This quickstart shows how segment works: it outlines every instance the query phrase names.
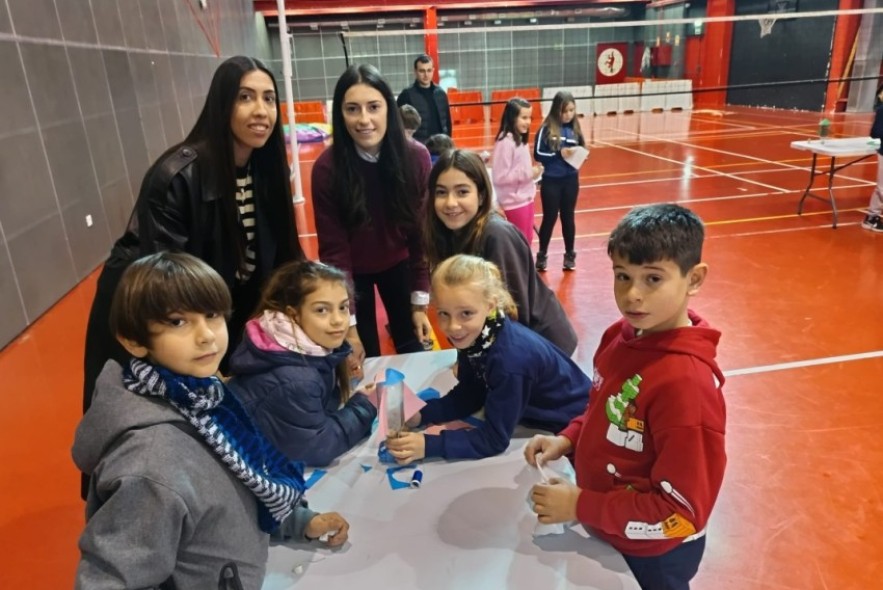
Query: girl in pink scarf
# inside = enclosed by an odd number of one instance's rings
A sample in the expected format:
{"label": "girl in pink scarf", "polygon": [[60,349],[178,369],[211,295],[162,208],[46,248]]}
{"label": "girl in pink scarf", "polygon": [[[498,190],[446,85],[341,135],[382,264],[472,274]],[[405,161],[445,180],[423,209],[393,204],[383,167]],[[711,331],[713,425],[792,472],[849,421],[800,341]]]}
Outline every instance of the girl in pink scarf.
{"label": "girl in pink scarf", "polygon": [[376,412],[372,399],[363,391],[351,392],[350,373],[347,362],[352,347],[345,341],[350,322],[349,304],[350,290],[346,275],[339,269],[314,261],[297,261],[278,267],[263,290],[261,300],[254,317],[247,323],[244,338],[231,359],[230,367],[234,376],[229,385],[236,391],[254,422],[277,447],[290,458],[314,466],[325,466],[369,434]]}

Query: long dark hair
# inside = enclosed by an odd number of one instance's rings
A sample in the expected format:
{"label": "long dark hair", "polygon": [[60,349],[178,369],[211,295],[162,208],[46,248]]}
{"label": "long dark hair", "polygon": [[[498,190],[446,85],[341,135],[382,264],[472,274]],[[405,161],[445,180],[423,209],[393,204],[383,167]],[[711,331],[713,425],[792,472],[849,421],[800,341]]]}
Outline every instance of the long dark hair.
{"label": "long dark hair", "polygon": [[[576,106],[575,100],[572,94],[566,91],[559,91],[554,96],[548,113],[542,124],[547,128],[546,140],[550,148],[555,151],[559,150],[561,145],[562,133],[561,129],[563,125],[561,117],[563,109],[571,102]],[[584,147],[585,143],[578,117],[578,112],[575,111],[572,125],[575,137],[580,145]]]}
{"label": "long dark hair", "polygon": [[532,105],[526,100],[519,97],[513,97],[506,104],[501,118],[500,127],[495,139],[499,141],[504,138],[507,133],[511,133],[515,142],[516,146],[528,143],[529,137],[529,130],[523,134],[517,131],[516,123],[522,109],[526,108],[530,109]]}
{"label": "long dark hair", "polygon": [[343,114],[344,98],[347,91],[354,85],[365,84],[375,89],[382,95],[387,107],[387,129],[381,145],[378,163],[381,179],[389,191],[389,198],[384,199],[385,212],[394,223],[412,225],[417,222],[415,206],[426,187],[417,187],[416,168],[408,150],[402,120],[391,89],[374,66],[363,64],[349,66],[338,80],[333,95],[332,131],[333,135],[332,153],[334,165],[333,190],[340,200],[341,221],[350,230],[370,222],[365,195],[364,180],[357,171],[358,157],[354,141],[347,130]]}
{"label": "long dark hair", "polygon": [[[437,266],[442,260],[457,254],[478,255],[482,236],[487,222],[494,213],[490,189],[491,185],[485,164],[477,153],[468,150],[454,149],[442,153],[431,170],[429,178],[429,202],[426,208],[424,235],[426,255],[431,267]],[[434,204],[436,184],[441,173],[453,168],[463,172],[476,186],[479,198],[479,206],[475,216],[468,224],[454,234],[437,216]]]}
{"label": "long dark hair", "polygon": [[294,212],[291,192],[290,173],[283,132],[278,90],[274,76],[259,60],[244,56],[234,56],[224,61],[215,71],[201,112],[194,126],[184,141],[169,150],[171,152],[186,144],[198,151],[203,187],[220,196],[225,233],[235,244],[236,268],[243,269],[245,260],[245,239],[239,227],[237,204],[235,200],[236,172],[234,157],[234,142],[231,126],[232,114],[238,97],[243,76],[256,69],[263,72],[272,80],[276,98],[276,120],[269,138],[261,148],[254,149],[251,156],[252,177],[254,181],[256,202],[267,210],[267,218],[275,227],[275,236],[287,236],[287,243],[277,245],[280,249],[288,251],[295,258],[303,257],[294,226]]}

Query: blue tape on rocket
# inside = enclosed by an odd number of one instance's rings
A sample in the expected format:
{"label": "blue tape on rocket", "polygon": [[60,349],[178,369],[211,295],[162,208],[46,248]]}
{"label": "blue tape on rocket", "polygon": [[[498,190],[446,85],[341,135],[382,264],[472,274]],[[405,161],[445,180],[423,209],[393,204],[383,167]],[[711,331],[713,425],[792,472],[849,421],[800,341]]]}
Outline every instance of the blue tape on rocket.
{"label": "blue tape on rocket", "polygon": [[423,401],[427,401],[440,398],[440,392],[432,387],[430,387],[422,390],[415,395]]}
{"label": "blue tape on rocket", "polygon": [[395,464],[396,462],[388,450],[387,446],[385,441],[380,443],[378,450],[378,459],[381,463],[390,464]]}

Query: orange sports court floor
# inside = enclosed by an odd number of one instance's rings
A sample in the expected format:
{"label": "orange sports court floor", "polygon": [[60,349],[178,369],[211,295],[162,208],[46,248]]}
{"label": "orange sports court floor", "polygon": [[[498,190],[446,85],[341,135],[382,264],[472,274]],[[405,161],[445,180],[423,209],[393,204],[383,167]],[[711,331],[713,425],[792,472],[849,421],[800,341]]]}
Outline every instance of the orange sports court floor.
{"label": "orange sports court floor", "polygon": [[[550,271],[543,276],[558,293],[580,336],[579,362],[587,370],[603,328],[619,317],[612,296],[612,275],[605,251],[605,235],[632,205],[671,200],[693,208],[707,223],[705,255],[711,275],[692,306],[723,332],[718,361],[728,377],[724,390],[728,405],[728,471],[709,529],[708,549],[692,588],[722,590],[841,590],[874,588],[883,577],[883,484],[883,445],[879,442],[883,415],[883,236],[859,227],[877,173],[874,156],[842,171],[834,183],[841,224],[833,230],[829,205],[810,199],[802,216],[796,215],[798,200],[807,183],[811,154],[790,149],[790,142],[815,136],[819,114],[734,107],[725,110],[648,113],[583,119],[583,128],[591,139],[591,155],[581,171],[581,189],[577,207],[577,271],[564,274],[559,267],[563,249],[558,226],[550,248]],[[68,453],[80,414],[83,345],[87,315],[95,287],[96,271],[0,353],[0,376],[5,394],[0,421],[0,506],[0,589],[52,590],[71,587],[78,556],[77,539],[84,521],[78,475]],[[454,131],[459,147],[491,150],[494,127],[475,125]],[[834,116],[834,136],[864,136],[869,132],[870,114]],[[300,155],[308,195],[310,169],[322,146],[303,146]],[[316,243],[309,198],[305,210],[309,233],[302,238],[309,254],[316,255]],[[369,532],[352,531],[352,543],[370,542]]]}

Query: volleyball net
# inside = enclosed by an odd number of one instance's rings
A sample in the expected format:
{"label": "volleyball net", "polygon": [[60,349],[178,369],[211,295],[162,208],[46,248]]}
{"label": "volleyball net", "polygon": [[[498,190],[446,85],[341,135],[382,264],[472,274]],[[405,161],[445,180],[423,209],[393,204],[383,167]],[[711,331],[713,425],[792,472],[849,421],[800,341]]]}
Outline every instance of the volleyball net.
{"label": "volleyball net", "polygon": [[[847,95],[854,110],[869,110],[881,71],[880,58],[883,53],[883,6],[844,11],[807,11],[794,0],[747,0],[737,3],[737,15],[707,18],[704,7],[681,3],[653,7],[532,9],[472,11],[439,11],[436,29],[424,29],[420,14],[358,20],[338,15],[321,20],[289,22],[293,40],[292,60],[297,97],[304,100],[328,100],[338,76],[349,63],[369,63],[377,67],[396,93],[413,83],[413,63],[430,42],[437,45],[439,83],[463,107],[500,104],[513,92],[547,107],[555,91],[566,88],[582,103],[579,111],[599,113],[691,107],[705,92],[725,93],[725,103],[821,111],[833,92],[841,103]],[[727,63],[708,57],[712,51],[720,51]],[[726,76],[709,75],[709,68],[718,68]],[[721,51],[721,36],[730,43]]]}

